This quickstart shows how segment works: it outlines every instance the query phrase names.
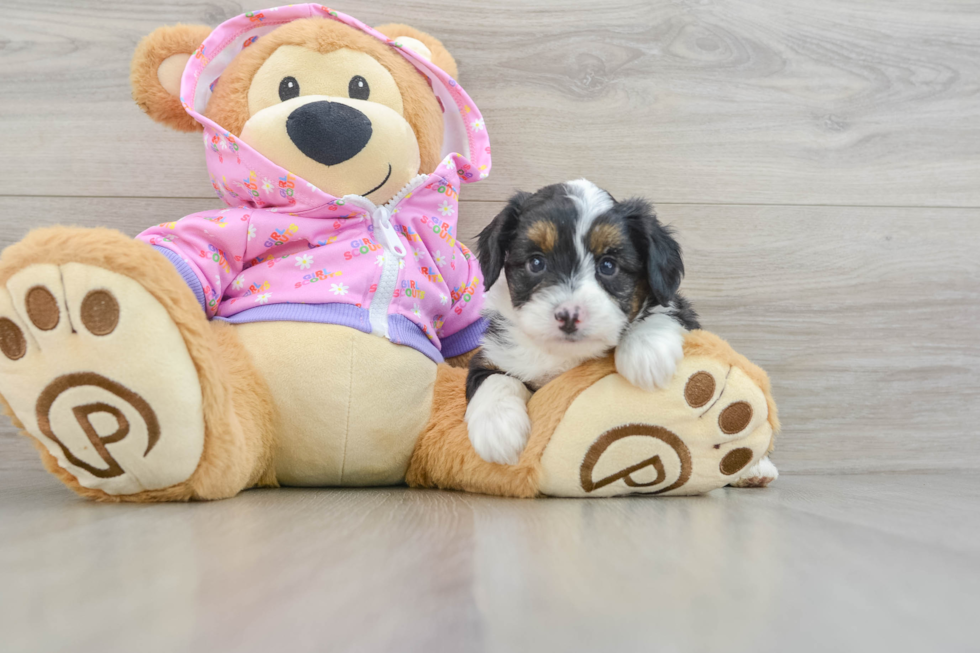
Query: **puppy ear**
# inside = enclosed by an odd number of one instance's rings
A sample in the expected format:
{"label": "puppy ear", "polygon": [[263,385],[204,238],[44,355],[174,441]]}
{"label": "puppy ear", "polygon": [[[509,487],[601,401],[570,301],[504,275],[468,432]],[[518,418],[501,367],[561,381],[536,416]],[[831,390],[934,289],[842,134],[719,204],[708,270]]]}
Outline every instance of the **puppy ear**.
{"label": "puppy ear", "polygon": [[672,230],[660,223],[653,208],[648,201],[638,198],[633,198],[617,204],[617,208],[625,212],[635,241],[641,244],[641,253],[645,254],[647,276],[653,299],[661,306],[667,306],[678,290],[684,273],[684,267],[679,243],[674,239]]}
{"label": "puppy ear", "polygon": [[142,40],[137,47],[131,63],[131,78],[132,94],[135,101],[152,119],[176,130],[189,132],[202,130],[201,125],[186,113],[180,102],[180,80],[187,62],[211,31],[210,27],[195,25],[176,25],[156,29]]}
{"label": "puppy ear", "polygon": [[394,41],[400,46],[408,48],[430,61],[456,80],[458,73],[457,64],[452,56],[441,42],[434,37],[407,25],[401,24],[386,24],[376,27],[375,29]]}
{"label": "puppy ear", "polygon": [[505,262],[506,252],[514,238],[524,202],[532,194],[525,192],[519,192],[512,197],[505,208],[478,234],[477,245],[478,258],[484,277],[484,289],[489,289],[498,278]]}

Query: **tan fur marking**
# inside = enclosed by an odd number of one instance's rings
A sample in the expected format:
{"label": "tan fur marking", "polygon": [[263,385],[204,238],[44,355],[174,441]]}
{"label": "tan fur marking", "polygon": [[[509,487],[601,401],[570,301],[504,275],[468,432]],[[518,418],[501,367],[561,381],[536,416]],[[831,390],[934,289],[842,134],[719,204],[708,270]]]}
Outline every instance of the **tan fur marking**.
{"label": "tan fur marking", "polygon": [[620,228],[615,225],[607,223],[602,223],[594,226],[591,230],[589,236],[589,247],[591,252],[597,257],[602,255],[608,251],[621,245],[623,241],[623,234]]}
{"label": "tan fur marking", "polygon": [[543,253],[549,253],[553,250],[557,240],[557,228],[555,224],[548,221],[543,220],[534,223],[529,228],[527,234],[528,238],[537,245]]}

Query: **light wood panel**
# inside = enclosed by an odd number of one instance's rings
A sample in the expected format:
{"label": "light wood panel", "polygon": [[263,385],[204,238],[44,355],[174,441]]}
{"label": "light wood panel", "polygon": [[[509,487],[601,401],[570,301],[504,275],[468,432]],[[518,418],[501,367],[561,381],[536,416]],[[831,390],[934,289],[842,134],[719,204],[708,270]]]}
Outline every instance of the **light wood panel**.
{"label": "light wood panel", "polygon": [[[529,188],[584,175],[621,194],[650,188],[660,202],[980,206],[980,92],[980,8],[976,2],[744,0],[694,2],[621,0],[596,4],[590,0],[463,2],[406,1],[390,3],[348,0],[337,7],[368,22],[406,21],[442,38],[460,62],[461,80],[485,113],[495,152],[494,172],[487,181],[465,189],[465,198],[501,200],[516,187]],[[182,22],[214,25],[253,6],[247,3],[137,0],[44,0],[28,3],[5,2],[0,27],[0,195],[211,197],[198,138],[166,131],[142,116],[129,97],[128,60],[139,38],[160,25]]]}
{"label": "light wood panel", "polygon": [[[725,337],[733,346],[770,372],[785,428],[775,458],[784,471],[833,473],[889,470],[980,469],[980,265],[980,210],[799,207],[663,206],[659,209],[662,220],[675,226],[684,249],[687,275],[682,288],[701,314],[703,326]],[[6,208],[37,223],[72,222],[88,226],[107,225],[135,235],[144,225],[166,221],[216,204],[191,200],[25,198],[9,200]],[[468,243],[504,204],[491,202],[462,203],[460,238]],[[3,449],[19,450],[16,466],[35,455],[26,441],[15,441],[5,421],[0,429],[0,468],[13,466],[4,461]],[[27,228],[11,226],[0,237],[3,247],[19,239]]]}
{"label": "light wood panel", "polygon": [[[755,207],[663,205],[658,209],[661,219],[675,226],[684,250],[687,275],[681,287],[700,314],[703,327],[717,333],[770,373],[784,428],[774,459],[784,470],[828,473],[949,468],[980,468],[980,294],[980,210],[943,210],[821,207]],[[471,203],[461,238],[470,240],[503,204]]]}
{"label": "light wood panel", "polygon": [[0,476],[0,627],[5,651],[387,651],[451,652],[628,651],[824,652],[829,651],[966,651],[975,649],[974,617],[980,606],[980,484],[976,475],[794,476],[766,490],[720,490],[700,498],[525,501],[434,491],[386,490],[258,490],[225,502],[149,506],[99,505],[74,498],[50,476],[13,473]]}

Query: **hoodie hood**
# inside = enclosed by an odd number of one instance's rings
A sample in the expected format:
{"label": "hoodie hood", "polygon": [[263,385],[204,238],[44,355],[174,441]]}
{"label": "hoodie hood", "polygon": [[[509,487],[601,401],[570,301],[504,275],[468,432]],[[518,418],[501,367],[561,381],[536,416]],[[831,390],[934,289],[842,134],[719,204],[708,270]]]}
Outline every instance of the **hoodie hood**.
{"label": "hoodie hood", "polygon": [[225,22],[215,28],[189,60],[181,80],[181,102],[186,112],[203,126],[207,165],[213,187],[220,198],[230,207],[266,209],[311,217],[338,218],[338,199],[273,163],[246,143],[203,115],[215,85],[224,70],[241,50],[280,26],[296,20],[317,17],[341,22],[380,40],[396,50],[425,76],[443,111],[443,160],[457,161],[457,172],[462,183],[477,181],[488,176],[491,165],[489,140],[481,113],[466,92],[447,73],[410,49],[395,43],[379,32],[351,17],[318,4],[299,4],[246,13]]}

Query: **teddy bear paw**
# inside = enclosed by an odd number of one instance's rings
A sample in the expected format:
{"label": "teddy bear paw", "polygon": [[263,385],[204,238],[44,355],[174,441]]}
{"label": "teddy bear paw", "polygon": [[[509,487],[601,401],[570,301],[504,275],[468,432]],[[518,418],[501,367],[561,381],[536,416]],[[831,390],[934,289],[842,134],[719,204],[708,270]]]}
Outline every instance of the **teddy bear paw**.
{"label": "teddy bear paw", "polygon": [[684,356],[669,384],[652,392],[641,390],[618,374],[610,374],[581,393],[565,413],[542,456],[541,493],[554,496],[610,496],[628,494],[700,494],[744,478],[755,466],[760,468],[773,434],[765,392],[742,369],[712,356]]}
{"label": "teddy bear paw", "polygon": [[22,425],[81,486],[117,496],[168,487],[187,480],[195,471],[204,447],[204,422],[200,381],[180,331],[163,306],[135,280],[102,268],[75,263],[61,265],[35,264],[16,272],[0,290],[0,392]]}

